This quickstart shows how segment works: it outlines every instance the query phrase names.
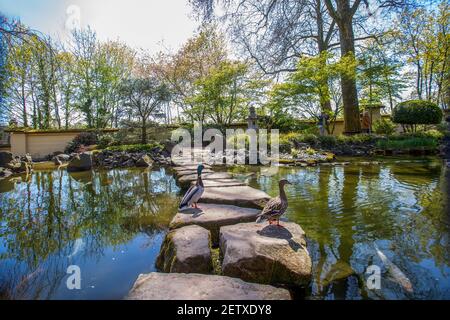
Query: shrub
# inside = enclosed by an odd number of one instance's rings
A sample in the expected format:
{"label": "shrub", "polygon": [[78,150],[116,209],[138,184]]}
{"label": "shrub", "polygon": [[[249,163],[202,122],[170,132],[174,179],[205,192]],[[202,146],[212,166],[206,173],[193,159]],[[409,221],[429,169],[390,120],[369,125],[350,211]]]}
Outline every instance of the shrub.
{"label": "shrub", "polygon": [[303,134],[305,135],[300,135],[299,137],[300,142],[303,142],[308,144],[313,145],[317,144],[318,140],[318,137],[316,135],[312,134]]}
{"label": "shrub", "polygon": [[97,134],[94,132],[83,132],[79,134],[70,142],[69,142],[65,149],[65,153],[69,154],[77,151],[81,145],[87,146],[90,145],[94,145],[98,143]]}
{"label": "shrub", "polygon": [[148,152],[156,150],[160,151],[164,148],[161,144],[157,143],[151,143],[149,144],[141,144],[127,145],[115,146],[111,146],[105,149],[105,150],[109,151],[118,152]]}
{"label": "shrub", "polygon": [[438,145],[438,141],[436,139],[429,137],[407,137],[400,139],[394,139],[390,138],[378,140],[376,144],[378,148],[386,150],[386,149],[395,150],[419,149],[426,149],[428,150],[432,149],[436,149]]}
{"label": "shrub", "polygon": [[331,147],[336,145],[337,141],[336,137],[331,135],[327,136],[319,136],[318,139],[320,143],[322,146]]}
{"label": "shrub", "polygon": [[103,134],[105,135],[101,135],[98,139],[98,146],[100,149],[104,149],[112,145],[115,140],[113,136],[110,134]]}
{"label": "shrub", "polygon": [[422,133],[424,136],[429,137],[440,140],[441,139],[445,136],[445,133],[442,132],[438,130],[434,129],[430,129]]}
{"label": "shrub", "polygon": [[382,119],[375,121],[373,124],[373,131],[378,134],[382,134],[389,135],[394,133],[396,128],[396,126],[391,120],[387,119]]}
{"label": "shrub", "polygon": [[373,142],[375,138],[373,136],[365,134],[356,134],[354,135],[348,135],[350,136],[344,135],[340,135],[336,137],[336,139],[337,143],[344,144],[362,144],[369,143]]}
{"label": "shrub", "polygon": [[400,124],[409,126],[411,129],[411,131],[415,131],[416,125],[421,124],[425,125],[430,124],[439,124],[442,120],[443,115],[442,111],[436,104],[429,101],[419,100],[411,100],[400,103],[396,106],[393,111],[393,121]]}

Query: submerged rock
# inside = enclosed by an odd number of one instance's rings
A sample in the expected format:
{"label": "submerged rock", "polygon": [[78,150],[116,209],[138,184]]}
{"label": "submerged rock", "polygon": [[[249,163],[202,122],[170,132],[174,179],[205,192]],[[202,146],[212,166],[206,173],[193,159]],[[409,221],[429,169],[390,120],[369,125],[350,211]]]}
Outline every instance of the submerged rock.
{"label": "submerged rock", "polygon": [[312,264],[306,245],[305,233],[299,225],[291,222],[283,222],[283,227],[261,223],[243,223],[220,228],[220,248],[223,256],[222,271],[224,275],[241,278],[246,281],[271,284],[283,284],[299,286],[304,286],[308,284],[311,278]]}
{"label": "submerged rock", "polygon": [[136,162],[136,166],[139,167],[148,167],[152,165],[153,164],[153,160],[147,155],[142,155]]}
{"label": "submerged rock", "polygon": [[62,164],[70,161],[70,155],[64,154],[58,154],[53,157],[53,162],[54,160],[55,165],[60,165]]}
{"label": "submerged rock", "polygon": [[74,156],[67,166],[67,170],[70,172],[83,171],[91,170],[92,166],[92,155],[89,153],[82,153]]}
{"label": "submerged rock", "polygon": [[8,177],[13,174],[12,173],[11,170],[8,169],[3,167],[0,167],[0,179],[2,179]]}
{"label": "submerged rock", "polygon": [[157,268],[164,272],[193,273],[210,273],[212,270],[212,265],[210,245],[210,232],[204,228],[195,225],[191,225],[170,231],[166,236],[161,248],[160,254],[157,258],[156,263]]}
{"label": "submerged rock", "polygon": [[135,282],[126,299],[131,300],[290,300],[291,296],[288,290],[265,285],[244,282],[243,280],[224,276],[195,274],[173,273],[151,273],[147,274],[141,274]]}
{"label": "submerged rock", "polygon": [[211,232],[212,244],[215,246],[219,244],[219,231],[220,227],[245,222],[255,221],[257,216],[261,211],[257,209],[245,208],[231,205],[211,204],[203,203],[205,204],[199,204],[199,209],[192,208],[176,214],[169,226],[170,229],[174,229],[190,225],[198,225],[209,230]]}

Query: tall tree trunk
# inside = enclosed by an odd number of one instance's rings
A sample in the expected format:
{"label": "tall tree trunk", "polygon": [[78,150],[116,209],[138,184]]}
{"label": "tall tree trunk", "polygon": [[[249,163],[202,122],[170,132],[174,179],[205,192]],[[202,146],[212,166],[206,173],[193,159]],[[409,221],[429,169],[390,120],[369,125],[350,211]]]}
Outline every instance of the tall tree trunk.
{"label": "tall tree trunk", "polygon": [[[317,29],[318,35],[317,40],[319,54],[327,51],[329,43],[328,44],[327,38],[324,33],[324,24],[322,12],[322,4],[321,0],[317,0],[315,4],[315,8],[317,24]],[[331,102],[329,93],[328,78],[325,78],[323,85],[324,91],[322,96],[327,98],[321,100],[321,112],[331,113],[332,111],[331,106]],[[327,62],[325,60],[325,65]]]}
{"label": "tall tree trunk", "polygon": [[23,115],[23,125],[24,127],[28,127],[27,110],[26,103],[25,90],[25,86],[26,85],[22,84],[22,93]]}
{"label": "tall tree trunk", "polygon": [[147,144],[147,134],[146,121],[145,117],[142,117],[142,125],[141,142],[143,144]]}
{"label": "tall tree trunk", "polygon": [[[352,70],[349,74],[341,74],[341,87],[344,111],[345,133],[353,134],[361,132],[358,99],[357,93],[356,80],[352,73],[356,73],[356,70]],[[353,31],[352,20],[345,19],[339,26],[339,30],[341,47],[341,56],[354,55],[355,51],[354,42],[354,35]]]}
{"label": "tall tree trunk", "polygon": [[[329,13],[338,26],[340,39],[341,57],[355,54],[353,23],[353,16],[361,2],[356,0],[351,8],[349,0],[336,0],[337,7],[334,8],[331,0],[324,0]],[[344,117],[345,133],[350,134],[361,132],[361,127],[359,113],[359,109],[356,82],[355,76],[356,72],[356,69],[341,75],[341,86],[344,111]]]}

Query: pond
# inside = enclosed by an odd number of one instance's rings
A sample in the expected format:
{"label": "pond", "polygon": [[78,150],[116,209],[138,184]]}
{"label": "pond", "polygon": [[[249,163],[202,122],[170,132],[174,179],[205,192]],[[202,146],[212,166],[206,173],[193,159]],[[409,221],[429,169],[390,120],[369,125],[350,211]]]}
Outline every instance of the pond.
{"label": "pond", "polygon": [[[450,299],[450,275],[449,214],[444,207],[447,199],[444,171],[440,159],[386,159],[373,166],[360,159],[340,159],[350,161],[351,165],[343,166],[324,166],[300,168],[294,167],[281,167],[274,175],[249,167],[234,168],[234,172],[252,186],[263,190],[274,197],[278,192],[278,179],[287,178],[294,185],[286,187],[289,204],[285,219],[299,223],[305,231],[308,238],[308,248],[313,261],[313,280],[308,294],[311,299]],[[381,270],[381,290],[367,290],[366,283],[369,274],[365,271],[369,265],[378,265]],[[385,267],[374,246],[407,277],[412,286],[412,293],[402,286],[403,277]]]}
{"label": "pond", "polygon": [[[174,178],[163,169],[150,170],[126,169],[119,170],[73,173],[65,171],[35,171],[29,179],[21,182],[0,182],[0,278],[0,298],[33,299],[122,299],[127,293],[139,274],[154,271],[155,260],[168,225],[177,208],[179,191]],[[81,290],[69,290],[66,285],[68,276],[67,267],[71,265],[79,265],[81,272]]]}
{"label": "pond", "polygon": [[[273,196],[277,194],[277,180],[284,177],[294,184],[286,189],[290,203],[286,218],[300,224],[307,233],[309,250],[313,260],[313,281],[306,295],[313,299],[359,299],[450,298],[449,236],[449,220],[444,208],[445,200],[443,169],[440,160],[391,160],[371,165],[356,162],[348,166],[284,167],[271,175],[257,167],[236,167],[230,170],[239,178]],[[122,169],[84,173],[68,173],[64,170],[36,171],[30,176],[0,181],[0,298],[33,299],[120,299],[125,296],[139,274],[155,271],[154,263],[169,222],[175,213],[182,192],[171,173],[163,168],[150,169]],[[382,264],[373,243],[410,281],[414,289],[412,293],[406,292]],[[382,273],[381,290],[367,290],[365,285],[366,269],[370,265],[380,265]],[[69,290],[66,285],[68,265],[79,265],[82,276],[82,290]]]}

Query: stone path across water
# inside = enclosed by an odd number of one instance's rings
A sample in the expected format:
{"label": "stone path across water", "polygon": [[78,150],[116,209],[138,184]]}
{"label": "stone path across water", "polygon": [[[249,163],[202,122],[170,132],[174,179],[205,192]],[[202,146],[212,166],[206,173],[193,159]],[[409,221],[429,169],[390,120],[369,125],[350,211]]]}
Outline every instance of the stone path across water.
{"label": "stone path across water", "polygon": [[207,229],[211,232],[211,238],[214,246],[218,246],[219,242],[219,233],[220,227],[231,225],[244,222],[252,222],[256,220],[256,216],[261,212],[258,209],[246,208],[231,205],[215,204],[208,204],[199,204],[200,209],[194,209],[194,208],[177,213],[170,223],[169,228],[172,229],[180,228],[194,224]]}
{"label": "stone path across water", "polygon": [[[256,217],[270,197],[263,191],[253,188],[234,178],[227,172],[213,171],[210,165],[206,165],[202,177],[205,189],[197,209],[189,209],[177,213],[169,225],[170,230],[161,249],[158,268],[166,273],[152,273],[139,276],[129,294],[128,299],[220,299],[242,300],[291,299],[289,291],[269,285],[245,282],[240,277],[252,282],[294,285],[306,285],[311,275],[311,262],[304,240],[304,234],[299,225],[289,222],[289,228],[292,239],[286,237],[285,228],[272,226],[270,234],[258,236],[258,230],[266,226],[261,224],[255,224]],[[210,265],[203,259],[209,255],[204,252],[204,243],[210,236],[212,247],[220,247],[222,256],[226,258],[225,271],[236,278],[226,276],[199,274],[200,273],[209,273]],[[187,158],[178,158],[173,169],[179,183],[185,187],[194,184],[197,178],[197,164]],[[261,275],[251,276],[251,264],[261,262],[262,258],[264,263],[259,263]],[[264,259],[264,242],[269,243],[270,259]],[[236,240],[233,227],[244,229],[241,233],[236,233],[240,239]],[[255,247],[255,251],[240,249],[240,242],[247,248]],[[193,249],[198,244],[190,244],[198,240],[202,250]],[[205,267],[197,268],[200,260]],[[246,230],[250,230],[247,236]],[[286,274],[280,274],[287,270]]]}
{"label": "stone path across water", "polygon": [[131,300],[290,300],[291,298],[288,290],[271,286],[245,282],[240,279],[223,276],[198,274],[192,273],[154,273],[141,274],[138,278],[126,299]]}

